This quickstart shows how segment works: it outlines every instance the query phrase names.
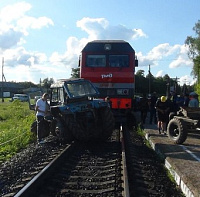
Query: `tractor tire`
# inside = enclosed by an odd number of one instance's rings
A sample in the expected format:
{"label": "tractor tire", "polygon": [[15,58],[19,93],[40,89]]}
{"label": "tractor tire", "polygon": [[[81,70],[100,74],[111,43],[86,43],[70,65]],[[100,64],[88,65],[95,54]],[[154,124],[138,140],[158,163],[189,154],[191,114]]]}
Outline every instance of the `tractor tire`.
{"label": "tractor tire", "polygon": [[50,132],[50,126],[49,121],[48,123],[45,119],[44,121],[44,128],[42,136],[42,138],[46,138],[45,137],[49,136]]}
{"label": "tractor tire", "polygon": [[[43,120],[44,122],[44,127],[43,132],[41,136],[43,138],[47,137],[47,135],[48,137],[50,132],[49,127],[49,123],[47,121]],[[37,121],[34,121],[31,125],[31,132],[33,132],[36,136],[37,134]]]}
{"label": "tractor tire", "polygon": [[37,121],[34,121],[31,125],[31,132],[34,132],[32,133],[37,134]]}
{"label": "tractor tire", "polygon": [[169,138],[174,141],[175,144],[180,144],[184,143],[187,138],[187,132],[184,122],[182,120],[175,118],[174,118],[170,120],[167,127],[167,133]]}
{"label": "tractor tire", "polygon": [[[44,122],[44,127],[43,132],[41,136],[43,138],[47,137],[48,135],[49,137],[50,130],[49,123],[47,121],[43,120]],[[37,134],[37,121],[34,121],[31,126],[31,132],[33,132],[36,136]]]}
{"label": "tractor tire", "polygon": [[74,120],[70,121],[69,128],[72,132],[75,139],[79,141],[85,142],[92,141],[104,141],[108,139],[112,134],[115,124],[114,116],[113,115],[110,109],[111,108],[102,108],[96,111],[96,119],[92,124],[92,126],[88,126],[86,122],[81,121],[77,120],[76,121]]}
{"label": "tractor tire", "polygon": [[72,134],[71,134],[69,129],[67,128],[65,124],[64,125],[61,121],[57,121],[56,124],[54,134],[58,137],[60,141],[67,142],[71,142],[73,139]]}
{"label": "tractor tire", "polygon": [[75,140],[83,142],[87,142],[92,140],[93,138],[94,131],[93,133],[93,131],[94,127],[88,127],[87,122],[87,120],[84,121],[84,118],[83,121],[80,117],[76,117],[76,121],[73,117],[68,123],[69,130],[70,130]]}
{"label": "tractor tire", "polygon": [[99,139],[105,141],[110,137],[111,137],[113,130],[115,126],[115,120],[112,112],[109,107],[100,109],[100,119],[99,117],[100,121],[100,124],[97,129],[101,129],[101,132],[98,133],[101,134],[97,137],[97,141]]}
{"label": "tractor tire", "polygon": [[74,122],[71,122],[70,127],[70,131],[71,129],[74,138],[79,141],[83,142],[87,142],[91,140],[91,136],[88,134],[91,133],[87,130],[87,126],[86,129],[81,128],[80,124],[76,121],[72,121]]}
{"label": "tractor tire", "polygon": [[57,122],[58,121],[54,120],[51,122],[50,131],[53,136],[57,136],[56,130],[56,126]]}

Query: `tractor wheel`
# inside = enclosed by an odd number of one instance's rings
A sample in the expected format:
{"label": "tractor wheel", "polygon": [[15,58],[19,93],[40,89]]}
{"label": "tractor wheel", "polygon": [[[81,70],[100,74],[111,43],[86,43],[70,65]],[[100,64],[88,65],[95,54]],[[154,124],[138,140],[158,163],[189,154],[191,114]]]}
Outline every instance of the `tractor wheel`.
{"label": "tractor wheel", "polygon": [[36,134],[37,134],[37,121],[34,121],[31,126],[31,132],[32,132]]}
{"label": "tractor wheel", "polygon": [[46,120],[42,120],[44,121],[44,126],[42,136],[42,138],[44,138],[48,136],[49,136],[50,132],[50,126],[49,122],[46,121]]}
{"label": "tractor wheel", "polygon": [[170,120],[167,127],[167,133],[170,139],[174,141],[175,144],[182,144],[187,138],[187,131],[183,121],[179,119],[175,118],[174,118]]}
{"label": "tractor wheel", "polygon": [[92,138],[94,132],[92,132],[92,128],[93,128],[95,127],[90,127],[87,125],[87,121],[79,120],[77,117],[77,120],[73,119],[68,123],[69,129],[71,132],[73,136],[76,140],[84,142],[87,142],[93,139]]}
{"label": "tractor wheel", "polygon": [[50,131],[53,136],[57,136],[56,130],[56,126],[57,122],[56,120],[53,120],[51,123]]}
{"label": "tractor wheel", "polygon": [[[72,132],[75,139],[81,141],[85,142],[92,141],[104,141],[108,139],[112,134],[115,124],[114,116],[113,115],[110,109],[111,108],[103,108],[96,111],[96,116],[95,114],[96,119],[90,121],[94,121],[89,123],[87,121],[79,120],[73,120],[69,122],[69,128]],[[89,124],[91,125],[86,125]]]}
{"label": "tractor wheel", "polygon": [[115,120],[113,114],[110,109],[110,108],[107,107],[107,108],[100,109],[100,114],[99,112],[100,117],[99,119],[100,121],[97,129],[101,129],[101,133],[100,131],[99,134],[97,138],[97,140],[99,139],[105,141],[112,135],[113,130],[115,126]]}
{"label": "tractor wheel", "polygon": [[71,134],[69,129],[65,126],[64,125],[61,121],[57,121],[56,124],[54,133],[57,137],[58,135],[59,140],[63,141],[70,142],[73,140],[72,134]]}
{"label": "tractor wheel", "polygon": [[[47,121],[43,120],[44,121],[44,125],[43,132],[41,137],[44,138],[48,136],[50,132],[49,127],[50,129],[49,124]],[[34,121],[31,126],[31,132],[35,133],[37,136],[37,121]]]}

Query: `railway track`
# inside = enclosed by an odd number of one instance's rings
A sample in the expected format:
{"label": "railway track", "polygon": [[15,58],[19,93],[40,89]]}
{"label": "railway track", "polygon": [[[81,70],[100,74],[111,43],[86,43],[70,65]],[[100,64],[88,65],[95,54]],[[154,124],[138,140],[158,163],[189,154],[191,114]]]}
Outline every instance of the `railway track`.
{"label": "railway track", "polygon": [[[0,184],[0,188],[3,193],[0,196],[4,196],[8,197],[13,196],[26,196],[30,197],[49,196],[95,196],[106,196],[138,197],[142,196],[167,197],[183,197],[182,193],[177,188],[175,184],[168,179],[167,173],[162,162],[158,158],[154,151],[146,146],[143,138],[134,131],[121,126],[119,129],[113,131],[113,135],[107,142],[101,143],[95,143],[87,144],[75,142],[71,144],[58,147],[56,142],[50,141],[42,147],[38,147],[33,152],[41,151],[42,155],[37,155],[31,158],[28,151],[24,154],[28,155],[28,159],[23,158],[13,167],[13,171],[17,171],[17,174],[8,172],[11,167],[4,169],[5,173],[1,173],[2,169],[0,167],[0,173],[1,177]],[[55,143],[56,149],[47,147]],[[8,185],[2,186],[3,182]],[[7,177],[8,182],[4,181]],[[32,163],[34,159],[35,163]],[[26,166],[28,163],[28,169]]]}
{"label": "railway track", "polygon": [[108,141],[103,143],[95,143],[91,144],[79,143],[74,142],[65,149],[50,163],[14,196],[85,196],[129,196],[128,183],[126,167],[124,145],[120,144],[123,142],[122,125],[119,130],[114,130],[112,138]]}

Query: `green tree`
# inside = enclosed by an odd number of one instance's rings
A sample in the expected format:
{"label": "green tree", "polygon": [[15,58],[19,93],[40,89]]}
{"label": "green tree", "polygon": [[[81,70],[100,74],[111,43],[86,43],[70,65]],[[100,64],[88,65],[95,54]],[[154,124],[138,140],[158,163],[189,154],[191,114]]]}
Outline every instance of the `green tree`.
{"label": "green tree", "polygon": [[137,76],[141,76],[144,77],[144,72],[146,71],[142,70],[138,70],[136,73]]}
{"label": "green tree", "polygon": [[18,84],[24,87],[24,89],[27,88],[33,87],[37,87],[37,85],[31,82],[19,82]]}
{"label": "green tree", "polygon": [[186,40],[185,39],[185,44],[188,45],[189,49],[188,57],[193,60],[194,65],[193,66],[192,74],[196,77],[197,77],[198,81],[198,85],[200,83],[199,78],[200,80],[200,20],[198,20],[198,21],[193,28],[194,32],[195,30],[196,37],[188,36]]}
{"label": "green tree", "polygon": [[41,86],[45,88],[46,88],[47,92],[48,92],[49,89],[52,83],[53,84],[54,83],[54,79],[52,78],[48,79],[50,78],[46,78],[42,81]]}
{"label": "green tree", "polygon": [[72,78],[80,78],[80,67],[76,68],[72,68],[72,70],[71,74]]}

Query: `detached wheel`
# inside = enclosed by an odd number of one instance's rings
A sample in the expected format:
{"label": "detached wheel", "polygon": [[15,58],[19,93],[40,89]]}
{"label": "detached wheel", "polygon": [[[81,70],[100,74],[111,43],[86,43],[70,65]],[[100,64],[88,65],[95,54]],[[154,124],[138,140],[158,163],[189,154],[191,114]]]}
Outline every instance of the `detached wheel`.
{"label": "detached wheel", "polygon": [[170,112],[169,116],[169,120],[173,119],[173,117],[177,114],[174,112]]}
{"label": "detached wheel", "polygon": [[170,120],[167,127],[167,133],[170,139],[174,141],[175,144],[182,144],[187,138],[187,129],[186,131],[184,123],[183,121],[176,118],[174,118]]}

